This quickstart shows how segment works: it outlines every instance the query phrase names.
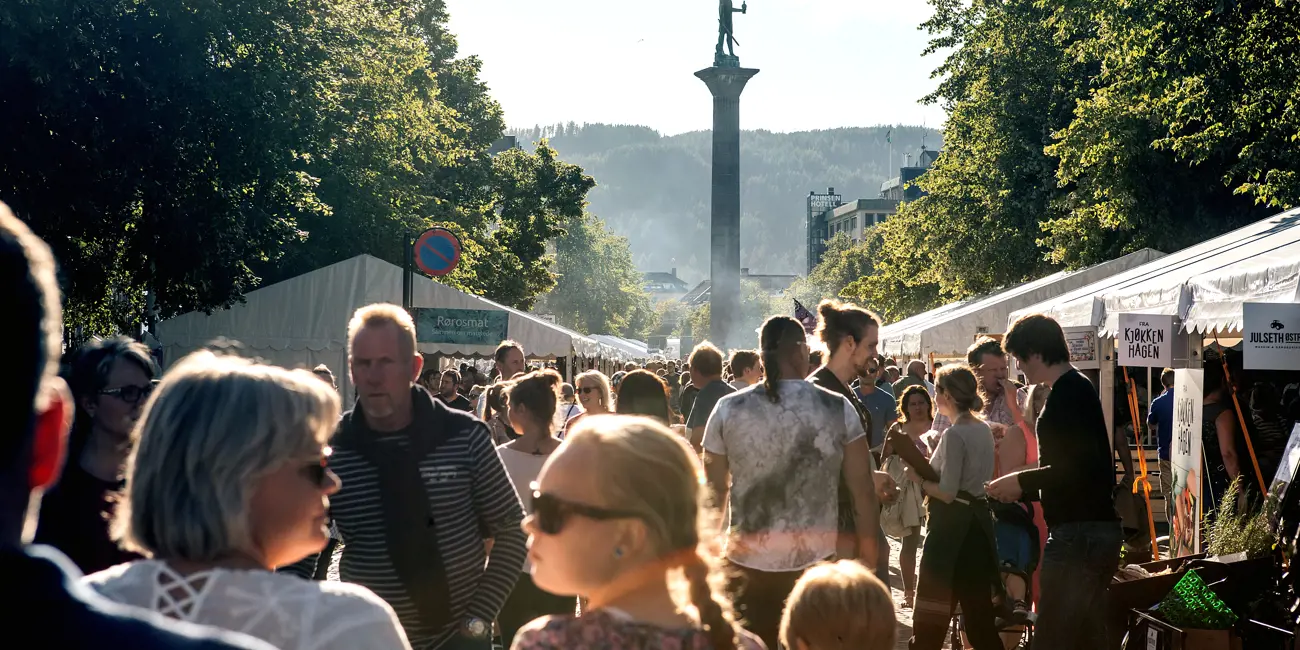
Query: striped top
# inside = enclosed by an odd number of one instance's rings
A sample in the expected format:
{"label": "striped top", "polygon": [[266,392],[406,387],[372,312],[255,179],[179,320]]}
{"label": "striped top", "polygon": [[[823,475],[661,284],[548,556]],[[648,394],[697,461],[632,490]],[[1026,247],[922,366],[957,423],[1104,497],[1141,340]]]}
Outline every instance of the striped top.
{"label": "striped top", "polygon": [[[483,422],[467,413],[446,409],[453,415],[444,420],[460,427],[419,463],[437,530],[453,613],[449,627],[433,637],[413,635],[419,628],[419,616],[395,570],[388,553],[376,468],[355,450],[336,447],[329,466],[341,479],[342,489],[331,497],[331,513],[345,544],[340,565],[340,579],[367,587],[393,607],[415,650],[435,650],[454,635],[469,615],[489,622],[495,618],[520,575],[526,555],[525,536],[520,526],[524,511]],[[375,433],[380,443],[408,446],[402,433]],[[485,537],[495,539],[490,556],[485,551]]]}

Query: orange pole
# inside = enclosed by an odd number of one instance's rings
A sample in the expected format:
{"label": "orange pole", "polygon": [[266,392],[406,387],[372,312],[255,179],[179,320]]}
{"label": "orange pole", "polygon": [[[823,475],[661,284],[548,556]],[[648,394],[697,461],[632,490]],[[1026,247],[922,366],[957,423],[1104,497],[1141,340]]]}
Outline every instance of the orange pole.
{"label": "orange pole", "polygon": [[1239,401],[1236,387],[1231,375],[1223,348],[1218,339],[1216,330],[1214,334],[1216,346],[1220,348],[1220,360],[1223,366],[1226,381],[1230,389],[1234,407],[1259,484],[1262,493],[1267,496],[1269,486],[1265,482],[1256,456],[1248,429]]}
{"label": "orange pole", "polygon": [[1149,480],[1149,470],[1141,440],[1141,433],[1138,422],[1138,402],[1135,384],[1130,377],[1125,366],[1123,372],[1126,383],[1128,387],[1127,396],[1134,433],[1134,437],[1138,450],[1140,472],[1133,484],[1132,493],[1137,494],[1140,485],[1143,490],[1144,502],[1149,526],[1150,540],[1154,560],[1160,559],[1150,499],[1151,486]]}

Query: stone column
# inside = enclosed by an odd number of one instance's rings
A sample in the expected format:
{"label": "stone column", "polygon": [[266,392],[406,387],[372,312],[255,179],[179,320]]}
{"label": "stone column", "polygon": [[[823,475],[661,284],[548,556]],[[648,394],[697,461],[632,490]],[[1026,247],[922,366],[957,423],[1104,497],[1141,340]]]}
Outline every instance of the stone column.
{"label": "stone column", "polygon": [[739,271],[740,267],[740,153],[739,98],[749,79],[758,73],[758,69],[714,66],[694,73],[708,86],[713,98],[712,195],[711,203],[710,326],[710,341],[725,352],[729,345],[738,342],[736,331],[739,327],[740,303]]}

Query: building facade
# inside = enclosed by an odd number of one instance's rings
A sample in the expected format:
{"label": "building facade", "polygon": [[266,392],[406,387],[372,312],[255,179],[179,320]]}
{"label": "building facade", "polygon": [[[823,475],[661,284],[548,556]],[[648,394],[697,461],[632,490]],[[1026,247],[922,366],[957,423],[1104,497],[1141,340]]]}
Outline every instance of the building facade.
{"label": "building facade", "polygon": [[883,222],[897,213],[899,202],[891,199],[880,198],[876,199],[859,199],[836,208],[827,214],[827,239],[844,232],[855,242],[862,242],[868,229]]}

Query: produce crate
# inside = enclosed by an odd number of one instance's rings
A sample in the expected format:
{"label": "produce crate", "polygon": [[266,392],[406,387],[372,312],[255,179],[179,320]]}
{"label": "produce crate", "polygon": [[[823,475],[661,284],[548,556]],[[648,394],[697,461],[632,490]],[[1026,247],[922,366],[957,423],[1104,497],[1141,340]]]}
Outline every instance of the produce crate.
{"label": "produce crate", "polygon": [[1130,611],[1129,631],[1124,650],[1242,650],[1241,637],[1233,630],[1180,629],[1145,612],[1135,609]]}

